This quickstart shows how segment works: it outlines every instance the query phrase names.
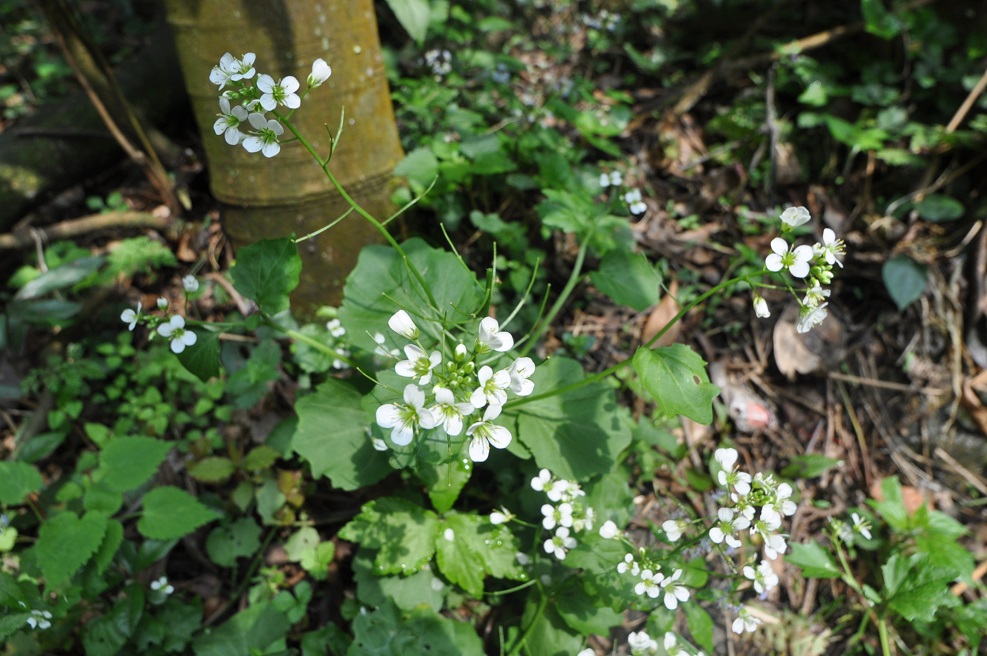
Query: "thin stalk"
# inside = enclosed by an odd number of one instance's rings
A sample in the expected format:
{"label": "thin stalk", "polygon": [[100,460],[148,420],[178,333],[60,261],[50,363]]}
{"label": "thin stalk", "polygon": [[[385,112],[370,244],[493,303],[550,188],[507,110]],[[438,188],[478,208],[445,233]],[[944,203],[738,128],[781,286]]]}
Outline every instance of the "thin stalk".
{"label": "thin stalk", "polygon": [[533,630],[535,625],[543,614],[547,606],[548,601],[548,597],[543,589],[539,585],[539,601],[535,612],[531,620],[528,624],[521,632],[507,653],[507,656],[514,656],[518,654]]}
{"label": "thin stalk", "polygon": [[[758,272],[732,278],[713,287],[699,296],[680,310],[674,317],[642,347],[649,348],[689,312],[707,299],[733,285],[753,279],[765,274],[768,270],[763,270]],[[632,356],[604,370],[578,381],[542,394],[529,396],[509,401],[504,408],[511,408],[572,391],[589,384],[600,381],[630,364]]]}
{"label": "thin stalk", "polygon": [[346,363],[352,368],[357,368],[357,363],[348,357],[343,355],[334,349],[296,330],[280,328],[286,335],[295,340],[306,344],[312,348]]}
{"label": "thin stalk", "polygon": [[284,123],[315,160],[332,185],[341,196],[356,212],[373,225],[402,258],[406,266],[419,283],[433,308],[439,310],[438,305],[430,289],[420,272],[413,266],[404,250],[389,232],[384,225],[352,198],[328,167],[328,162],[324,162],[312,145],[308,142],[291,122],[284,117],[275,113]]}

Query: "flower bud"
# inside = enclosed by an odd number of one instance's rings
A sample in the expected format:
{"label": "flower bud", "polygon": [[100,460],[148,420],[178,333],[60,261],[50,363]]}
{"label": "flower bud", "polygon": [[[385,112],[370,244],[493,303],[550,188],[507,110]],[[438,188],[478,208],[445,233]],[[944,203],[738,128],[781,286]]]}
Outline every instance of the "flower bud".
{"label": "flower bud", "polygon": [[407,312],[403,310],[398,311],[388,319],[388,326],[395,332],[409,340],[417,340],[420,334],[419,330]]}

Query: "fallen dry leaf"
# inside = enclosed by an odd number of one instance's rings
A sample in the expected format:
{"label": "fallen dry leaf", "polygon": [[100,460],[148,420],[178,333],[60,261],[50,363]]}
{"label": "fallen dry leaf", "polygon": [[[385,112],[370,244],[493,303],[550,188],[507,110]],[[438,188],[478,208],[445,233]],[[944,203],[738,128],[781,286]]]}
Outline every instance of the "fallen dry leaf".
{"label": "fallen dry leaf", "polygon": [[[650,313],[642,329],[641,338],[642,343],[646,344],[667,325],[678,313],[681,309],[676,299],[678,290],[678,284],[677,279],[672,281],[666,293]],[[681,332],[681,322],[678,322],[659,338],[653,346],[668,346],[676,342]]]}

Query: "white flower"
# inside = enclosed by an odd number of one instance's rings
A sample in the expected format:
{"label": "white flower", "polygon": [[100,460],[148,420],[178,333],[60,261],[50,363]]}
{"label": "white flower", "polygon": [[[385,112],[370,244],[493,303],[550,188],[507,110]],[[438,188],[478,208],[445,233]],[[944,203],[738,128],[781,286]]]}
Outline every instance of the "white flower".
{"label": "white flower", "polygon": [[677,644],[677,639],[675,634],[671,632],[666,632],[663,641],[663,645],[667,656],[689,656],[687,651]]}
{"label": "white flower", "polygon": [[35,609],[31,611],[31,615],[26,621],[27,624],[31,626],[32,629],[39,629],[44,630],[50,628],[51,624],[49,620],[52,618],[52,614],[48,611],[43,611]]}
{"label": "white flower", "polygon": [[557,529],[555,535],[551,538],[546,540],[544,544],[544,550],[548,553],[553,554],[560,560],[564,560],[567,552],[577,546],[577,542],[574,538],[570,537],[570,530],[566,527],[562,526]]}
{"label": "white flower", "polygon": [[657,640],[652,639],[645,631],[639,632],[631,632],[628,636],[628,646],[633,656],[643,655],[644,654],[657,652],[658,646]]}
{"label": "white flower", "polygon": [[219,103],[221,112],[214,123],[214,131],[217,136],[225,133],[225,140],[230,145],[237,145],[244,136],[240,131],[239,128],[243,121],[247,119],[247,111],[243,106],[239,105],[232,107],[228,98],[224,97],[219,97]]}
{"label": "white flower", "polygon": [[418,379],[419,384],[426,385],[432,380],[433,370],[441,363],[441,354],[438,350],[428,354],[417,345],[409,344],[404,347],[404,351],[408,359],[396,363],[394,372],[403,377]]}
{"label": "white flower", "polygon": [[690,590],[677,582],[681,579],[682,573],[682,569],[676,569],[672,576],[664,579],[661,583],[661,588],[665,591],[664,604],[669,610],[675,610],[680,602],[685,602],[689,600],[690,596]]}
{"label": "white flower", "polygon": [[346,331],[338,318],[334,318],[326,323],[326,328],[330,335],[335,338],[339,338],[345,335]]}
{"label": "white flower", "polygon": [[158,297],[156,304],[159,310],[163,310],[167,309],[168,305],[168,300],[164,297]]}
{"label": "white flower", "polygon": [[784,554],[787,550],[787,543],[784,536],[779,534],[766,535],[762,534],[764,541],[763,547],[765,556],[771,560],[776,560],[780,554]]}
{"label": "white flower", "polygon": [[755,313],[758,318],[766,318],[770,317],[770,310],[765,300],[760,295],[755,293],[753,296],[753,305]]}
{"label": "white flower", "polygon": [[499,511],[492,511],[489,517],[491,524],[498,525],[510,522],[515,517],[513,513],[502,507]]}
{"label": "white flower", "polygon": [[733,467],[738,457],[737,450],[730,448],[721,448],[714,451],[714,459],[723,467],[717,476],[717,480],[720,485],[726,487],[733,486],[740,495],[747,495],[750,491],[751,476],[747,473],[734,470]]}
{"label": "white flower", "polygon": [[551,489],[552,475],[550,471],[543,468],[535,478],[533,478],[530,484],[535,491],[545,491]]}
{"label": "white flower", "polygon": [[141,302],[138,302],[136,311],[129,308],[123,311],[120,316],[120,320],[128,324],[128,330],[133,331],[139,319],[142,308]]}
{"label": "white flower", "polygon": [[248,121],[256,131],[243,139],[242,144],[246,151],[253,153],[261,151],[264,156],[270,158],[276,156],[280,151],[281,147],[278,138],[285,132],[283,127],[276,119],[267,120],[263,114],[255,112],[248,115]]}
{"label": "white flower", "polygon": [[160,591],[167,595],[171,595],[174,591],[174,587],[170,585],[166,576],[163,576],[158,579],[150,583],[150,588],[155,591]]}
{"label": "white flower", "polygon": [[683,529],[685,526],[685,522],[678,520],[667,520],[662,523],[662,528],[670,542],[675,543],[681,538]]}
{"label": "white flower", "polygon": [[161,336],[170,340],[170,347],[173,352],[177,354],[183,352],[187,346],[193,346],[196,342],[197,338],[194,332],[185,329],[185,320],[181,315],[176,315],[171,317],[169,321],[158,326],[157,331]]}
{"label": "white flower", "polygon": [[760,619],[753,617],[745,607],[742,607],[739,612],[738,618],[736,618],[732,624],[732,631],[737,634],[742,634],[746,631],[747,632],[753,633],[762,622]]}
{"label": "white flower", "polygon": [[834,231],[829,228],[825,228],[823,232],[823,244],[817,244],[813,247],[814,253],[824,258],[827,264],[831,265],[836,264],[842,268],[843,265],[838,256],[845,255],[845,242],[841,239],[837,239]]}
{"label": "white flower", "polygon": [[748,565],[743,568],[743,572],[745,577],[751,580],[756,591],[762,595],[774,588],[778,584],[779,580],[777,575],[773,570],[770,563],[763,559],[756,570],[752,567]]}
{"label": "white flower", "polygon": [[743,518],[743,515],[735,519],[734,512],[731,508],[720,507],[718,511],[718,521],[709,531],[709,536],[712,542],[719,544],[725,541],[727,545],[733,548],[738,548],[741,543],[733,534],[736,529],[734,522]]}
{"label": "white flower", "polygon": [[405,404],[391,403],[380,406],[376,412],[376,423],[383,428],[393,428],[391,439],[397,446],[404,446],[410,443],[413,437],[416,425],[426,429],[432,429],[436,425],[434,415],[430,412],[424,409],[425,397],[424,392],[414,384],[410,384],[405,387],[403,395]]}
{"label": "white flower", "polygon": [[622,173],[618,171],[614,171],[609,174],[610,181],[610,185],[616,187],[620,187],[623,183]]}
{"label": "white flower", "polygon": [[853,530],[859,533],[869,541],[872,537],[869,522],[865,519],[861,518],[857,513],[852,513],[851,517],[853,524]]}
{"label": "white flower", "polygon": [[453,542],[455,538],[454,530],[450,528],[446,528],[443,533],[443,538],[448,541]]}
{"label": "white flower", "polygon": [[507,400],[506,390],[511,384],[510,371],[502,370],[495,373],[489,366],[483,365],[477,373],[478,381],[480,385],[470,396],[470,403],[477,409],[489,404],[503,405]]}
{"label": "white flower", "polygon": [[793,489],[791,485],[787,483],[781,483],[777,488],[774,505],[777,510],[782,514],[786,516],[793,516],[797,510],[797,506],[790,498],[793,493]]}
{"label": "white flower", "polygon": [[514,361],[508,370],[510,381],[510,389],[519,396],[527,396],[531,394],[534,388],[534,383],[528,379],[534,372],[535,366],[531,358],[523,357]]}
{"label": "white flower", "polygon": [[259,100],[261,107],[267,111],[273,111],[279,104],[293,110],[300,106],[300,97],[295,93],[300,85],[296,78],[292,76],[287,76],[276,83],[272,77],[262,73],[257,79],[256,85],[262,94]]}
{"label": "white flower", "polygon": [[239,62],[233,57],[231,53],[227,52],[221,58],[220,63],[211,70],[209,78],[211,82],[218,85],[221,91],[227,83],[231,81],[233,75],[237,74],[239,70]]}
{"label": "white flower", "polygon": [[[435,387],[434,392],[436,404],[430,410],[433,414],[437,426],[441,425],[449,436],[457,436],[463,431],[463,417],[472,414],[475,409],[470,403],[457,403],[451,390],[441,387]],[[438,355],[437,351],[434,355]]]}
{"label": "white flower", "polygon": [[798,333],[807,333],[816,325],[820,324],[824,320],[828,314],[827,307],[829,303],[823,303],[815,307],[803,306],[800,311],[800,317],[796,327]]}
{"label": "white flower", "polygon": [[781,215],[781,220],[790,230],[803,225],[811,220],[811,215],[805,207],[799,206],[797,207],[788,207]]}
{"label": "white flower", "polygon": [[609,520],[603,524],[599,530],[600,536],[606,539],[612,539],[618,536],[620,532],[616,524],[613,521]]}
{"label": "white flower", "polygon": [[632,554],[625,554],[623,562],[619,563],[617,567],[618,573],[623,574],[630,571],[633,576],[637,576],[640,572],[639,564],[635,561]]}
{"label": "white flower", "polygon": [[318,58],[313,63],[311,72],[307,79],[308,87],[315,88],[321,85],[331,76],[332,72],[331,68],[324,59]]}
{"label": "white flower", "polygon": [[646,595],[652,598],[657,598],[661,593],[661,583],[665,576],[659,572],[654,572],[650,569],[646,569],[640,572],[641,581],[635,585],[635,593],[639,595]]}
{"label": "white flower", "polygon": [[606,187],[610,186],[610,176],[606,173],[601,173],[599,179],[599,183],[602,188],[606,188]]}
{"label": "white flower", "polygon": [[482,420],[471,425],[466,431],[466,437],[472,437],[469,447],[469,456],[475,462],[485,461],[488,457],[491,445],[499,449],[507,448],[513,438],[508,428],[491,423],[501,414],[502,406],[495,404],[489,404],[486,409]]}
{"label": "white flower", "polygon": [[806,294],[803,300],[803,306],[812,308],[820,305],[827,298],[831,295],[831,290],[825,289],[818,285],[806,290]]}
{"label": "white flower", "polygon": [[514,345],[514,341],[512,335],[505,331],[500,331],[499,321],[492,317],[487,317],[482,319],[479,325],[479,332],[478,341],[481,352],[491,350],[499,352],[505,352],[511,349]]}
{"label": "white flower", "polygon": [[388,326],[396,333],[410,340],[417,340],[420,334],[419,329],[409,315],[405,310],[399,310],[388,319]]}
{"label": "white flower", "polygon": [[195,293],[199,288],[199,283],[197,279],[192,275],[186,275],[182,280],[183,287],[186,293]]}
{"label": "white flower", "polygon": [[254,52],[245,53],[242,58],[238,60],[234,59],[235,63],[233,73],[230,78],[233,81],[238,81],[242,79],[249,79],[254,76],[255,70],[253,65],[256,56]]}
{"label": "white flower", "polygon": [[623,195],[623,200],[628,204],[630,212],[635,215],[644,213],[648,207],[643,202],[640,190],[636,189],[632,189]]}
{"label": "white flower", "polygon": [[588,647],[578,652],[576,656],[596,656],[596,653],[594,649]]}
{"label": "white flower", "polygon": [[573,526],[573,509],[571,504],[567,503],[563,503],[556,507],[549,504],[543,504],[541,511],[544,516],[542,521],[543,527],[547,530],[553,530],[557,526],[561,526],[569,528]]}
{"label": "white flower", "polygon": [[773,253],[767,256],[764,264],[769,271],[778,272],[784,268],[788,269],[791,275],[797,278],[803,278],[807,276],[810,270],[810,263],[813,254],[812,247],[806,245],[802,245],[790,249],[788,243],[782,237],[775,237],[770,244]]}

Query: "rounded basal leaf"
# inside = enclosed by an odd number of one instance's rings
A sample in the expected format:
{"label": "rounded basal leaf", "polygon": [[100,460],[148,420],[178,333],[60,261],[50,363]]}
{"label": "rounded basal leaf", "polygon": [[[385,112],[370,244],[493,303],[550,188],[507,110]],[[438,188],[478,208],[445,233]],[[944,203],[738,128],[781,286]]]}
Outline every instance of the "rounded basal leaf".
{"label": "rounded basal leaf", "polygon": [[900,311],[922,296],[927,284],[927,268],[906,256],[900,255],[892,258],[885,262],[882,268],[882,278],[889,293]]}
{"label": "rounded basal leaf", "polygon": [[220,515],[202,504],[188,493],[176,487],[167,486],[153,489],[145,495],[143,501],[143,514],[138,523],[137,528],[144,536],[158,540],[168,540],[182,537],[203,525],[220,517]]}
{"label": "rounded basal leaf", "polygon": [[242,295],[256,302],[262,311],[270,315],[274,315],[290,308],[289,294],[298,285],[302,263],[295,244],[290,237],[259,241],[245,247],[238,249],[236,265],[231,269],[231,276],[235,287]]}
{"label": "rounded basal leaf", "polygon": [[40,526],[36,548],[37,559],[49,587],[55,587],[65,582],[95,554],[103,541],[107,525],[107,517],[100,513],[89,512],[82,518],[72,512],[63,512],[47,520]]}

